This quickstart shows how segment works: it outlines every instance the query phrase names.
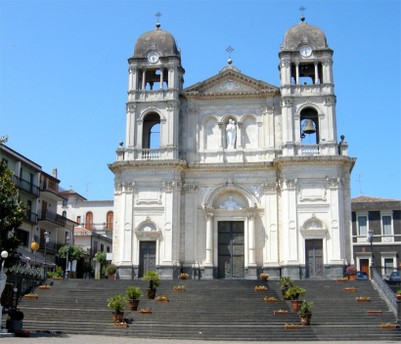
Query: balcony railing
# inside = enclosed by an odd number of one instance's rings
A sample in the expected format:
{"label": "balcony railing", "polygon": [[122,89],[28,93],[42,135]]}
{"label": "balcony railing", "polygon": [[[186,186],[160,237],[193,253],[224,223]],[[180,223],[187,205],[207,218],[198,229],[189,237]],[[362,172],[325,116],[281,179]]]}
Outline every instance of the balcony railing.
{"label": "balcony railing", "polygon": [[28,211],[26,215],[26,221],[33,224],[37,224],[38,216],[37,214],[30,211]]}
{"label": "balcony railing", "polygon": [[43,221],[46,220],[57,224],[61,226],[65,226],[68,219],[58,214],[48,210],[44,209],[45,210],[41,210],[38,215],[38,219]]}
{"label": "balcony railing", "polygon": [[34,184],[19,177],[15,176],[13,176],[13,180],[17,187],[22,190],[32,194],[32,195],[37,196],[39,195],[39,188],[35,185]]}
{"label": "balcony railing", "polygon": [[58,193],[59,191],[59,186],[57,182],[53,180],[45,178],[41,181],[40,186],[41,191],[49,191],[54,193]]}
{"label": "balcony railing", "polygon": [[319,145],[303,145],[299,147],[301,148],[300,149],[301,155],[319,155]]}

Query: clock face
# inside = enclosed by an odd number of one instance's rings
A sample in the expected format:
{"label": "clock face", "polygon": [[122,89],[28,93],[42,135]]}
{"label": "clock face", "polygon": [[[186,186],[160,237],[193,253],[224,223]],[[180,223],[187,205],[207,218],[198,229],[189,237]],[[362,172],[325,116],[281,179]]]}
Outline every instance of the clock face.
{"label": "clock face", "polygon": [[158,53],[154,52],[150,52],[147,56],[148,60],[150,63],[154,63],[158,62],[159,58],[159,57]]}
{"label": "clock face", "polygon": [[309,57],[312,53],[312,47],[308,45],[305,45],[301,46],[299,51],[300,51],[301,56],[305,57]]}

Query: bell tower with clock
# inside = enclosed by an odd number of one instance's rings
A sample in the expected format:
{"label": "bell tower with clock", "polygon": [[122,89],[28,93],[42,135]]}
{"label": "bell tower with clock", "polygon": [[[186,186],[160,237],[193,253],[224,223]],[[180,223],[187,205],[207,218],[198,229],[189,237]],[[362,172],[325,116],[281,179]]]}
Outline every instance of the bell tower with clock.
{"label": "bell tower with clock", "polygon": [[129,60],[129,75],[126,130],[126,154],[132,153],[132,159],[149,154],[156,154],[165,159],[178,159],[178,116],[180,105],[180,92],[182,91],[184,70],[181,65],[181,56],[173,36],[168,32],[161,29],[158,22],[155,29],[141,35],[135,44],[134,54]]}
{"label": "bell tower with clock", "polygon": [[301,22],[287,30],[279,55],[280,59],[280,68],[283,121],[282,125],[283,135],[283,155],[287,156],[298,155],[303,146],[308,145],[319,146],[319,154],[332,155],[337,153],[336,130],[335,98],[332,68],[333,63],[332,59],[333,51],[329,48],[325,35],[322,30],[305,22],[305,18],[301,16]]}

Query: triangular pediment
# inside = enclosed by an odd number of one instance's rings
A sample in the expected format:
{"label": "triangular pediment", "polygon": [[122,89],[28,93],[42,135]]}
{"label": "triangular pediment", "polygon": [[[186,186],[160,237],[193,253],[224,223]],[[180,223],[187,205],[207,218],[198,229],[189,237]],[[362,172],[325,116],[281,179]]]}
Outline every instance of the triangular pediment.
{"label": "triangular pediment", "polygon": [[188,97],[198,97],[202,98],[219,97],[248,96],[246,97],[272,95],[279,92],[279,88],[270,84],[250,77],[242,73],[236,68],[233,66],[226,66],[216,75],[203,81],[184,89],[184,94]]}

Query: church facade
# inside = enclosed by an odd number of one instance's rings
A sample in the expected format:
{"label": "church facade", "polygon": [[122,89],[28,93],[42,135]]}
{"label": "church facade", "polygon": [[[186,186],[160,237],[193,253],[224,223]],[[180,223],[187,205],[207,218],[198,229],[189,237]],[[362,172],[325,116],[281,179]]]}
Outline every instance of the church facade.
{"label": "church facade", "polygon": [[307,23],[301,17],[301,22],[286,31],[279,53],[280,86],[276,86],[245,75],[229,61],[217,75],[188,87],[183,87],[185,69],[181,64],[181,54],[172,35],[157,24],[155,29],[140,36],[135,45],[133,56],[129,58],[129,82],[126,109],[126,140],[116,151],[116,161],[108,165],[115,177],[113,249],[113,263],[117,265],[121,279],[139,279],[146,271],[157,270],[164,279],[175,278],[179,272],[187,272],[193,277],[206,279],[239,278],[256,279],[260,272],[268,273],[272,279],[287,275],[296,278],[335,278],[342,275],[344,266],[352,262],[350,175],[356,159],[348,156],[348,146],[343,137],[338,141],[336,123],[336,101],[333,76],[333,53],[322,30]]}

